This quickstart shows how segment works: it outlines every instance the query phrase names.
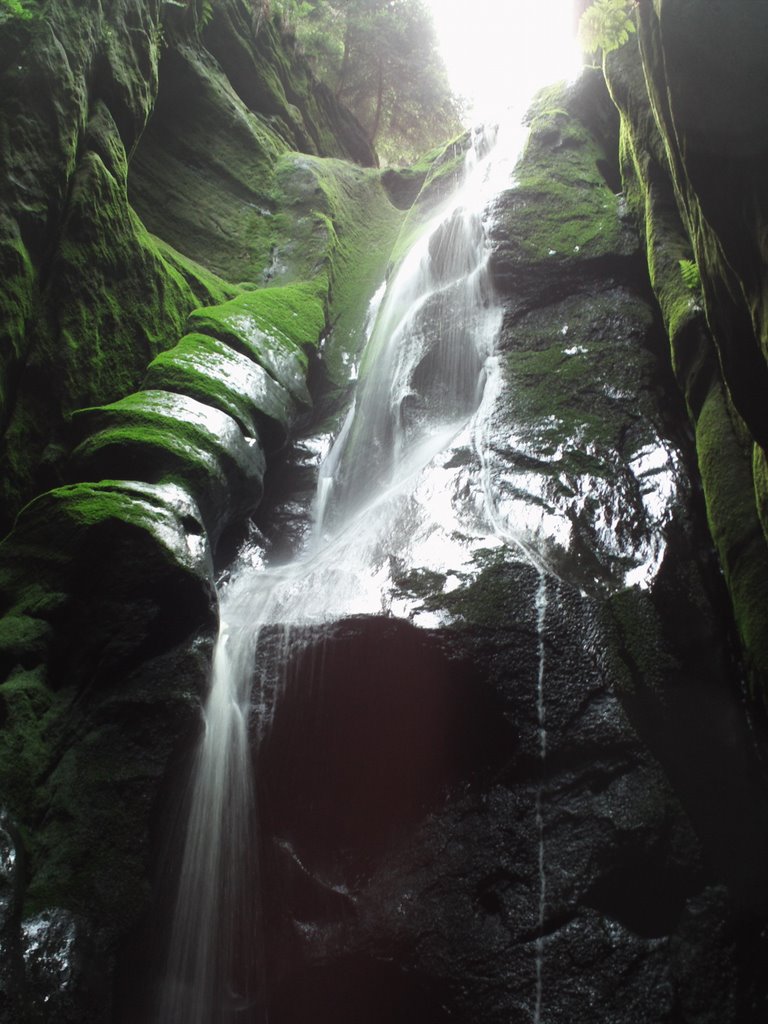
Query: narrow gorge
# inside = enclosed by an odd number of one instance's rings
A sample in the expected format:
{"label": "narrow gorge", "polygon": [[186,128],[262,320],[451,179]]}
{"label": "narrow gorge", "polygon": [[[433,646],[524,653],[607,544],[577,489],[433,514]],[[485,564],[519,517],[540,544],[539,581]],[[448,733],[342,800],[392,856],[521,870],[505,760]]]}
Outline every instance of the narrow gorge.
{"label": "narrow gorge", "polygon": [[245,0],[4,0],[0,7],[0,517],[0,1024],[763,1024],[768,1010],[768,538],[766,269],[767,11],[751,0],[642,0],[628,10],[637,31],[570,82],[549,85],[499,123],[463,131],[409,166],[381,166],[370,135],[312,69],[280,11]]}

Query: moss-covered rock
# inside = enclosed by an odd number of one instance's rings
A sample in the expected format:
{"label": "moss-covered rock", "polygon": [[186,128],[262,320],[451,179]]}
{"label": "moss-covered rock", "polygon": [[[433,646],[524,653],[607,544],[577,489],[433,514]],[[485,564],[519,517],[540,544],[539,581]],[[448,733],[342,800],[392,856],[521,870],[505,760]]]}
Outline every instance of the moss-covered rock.
{"label": "moss-covered rock", "polygon": [[[0,429],[4,433],[12,417],[11,435],[0,453],[3,470],[1,529],[6,529],[19,506],[42,484],[36,469],[49,438],[57,431],[66,400],[56,382],[45,380],[47,360],[52,351],[60,356],[50,376],[59,377],[62,353],[56,351],[56,306],[65,289],[57,290],[58,267],[52,265],[63,223],[75,227],[67,214],[73,177],[79,165],[80,222],[113,218],[115,228],[126,227],[125,214],[119,203],[100,212],[83,210],[84,175],[93,174],[90,155],[94,133],[103,135],[103,107],[119,132],[114,149],[130,149],[145,124],[156,83],[158,7],[124,2],[113,4],[107,13],[100,7],[83,10],[80,5],[66,1],[41,8],[31,19],[12,19],[4,22],[0,50],[3,139],[0,158],[0,253],[5,307],[0,329],[2,415]],[[127,279],[136,281],[148,267],[136,247],[117,235],[115,262],[123,262],[128,249],[140,257],[135,272],[122,263]],[[84,353],[101,346],[94,343],[94,330],[88,329],[76,340]],[[96,254],[74,228],[75,237],[86,243],[82,262],[91,269]],[[139,331],[128,310],[122,327],[124,338]],[[103,293],[94,314],[97,325],[109,300]],[[66,296],[71,311],[77,295],[70,292]],[[76,291],[92,278],[77,279]]]}
{"label": "moss-covered rock", "polygon": [[[641,47],[631,42],[606,60],[607,81],[622,118],[621,141],[622,174],[629,204],[644,234],[649,274],[669,339],[671,362],[694,426],[697,456],[710,529],[722,564],[754,693],[764,693],[768,672],[768,631],[763,610],[768,579],[768,550],[760,524],[764,481],[757,458],[752,471],[752,439],[739,411],[747,410],[738,397],[746,385],[753,396],[760,394],[760,374],[750,369],[745,353],[753,329],[745,324],[743,304],[734,295],[743,289],[733,281],[733,268],[711,260],[704,252],[721,251],[716,236],[703,227],[697,184],[695,146],[690,150],[690,168],[673,124],[665,75],[661,28],[647,4],[641,12]],[[683,274],[681,262],[693,256],[702,272],[703,292],[692,291]],[[674,91],[682,88],[687,74],[699,82],[702,68],[674,71]],[[705,27],[692,24],[687,48]],[[721,180],[719,188],[726,206],[730,201]],[[687,122],[678,125],[683,134],[696,126]],[[739,229],[750,234],[754,225],[750,222]],[[684,17],[693,19],[693,3]],[[734,220],[727,231],[737,230]]]}
{"label": "moss-covered rock", "polygon": [[224,305],[197,310],[190,315],[187,326],[199,335],[206,335],[227,344],[244,357],[261,367],[300,404],[306,407],[311,402],[306,382],[308,360],[304,348],[316,345],[325,324],[323,304],[309,287],[287,286],[273,292],[257,291],[244,293]]}
{"label": "moss-covered rock", "polygon": [[[127,158],[115,121],[104,103],[96,103],[82,139],[80,155],[70,181],[68,201],[54,250],[47,258],[46,282],[27,324],[27,345],[23,368],[13,375],[14,394],[1,447],[4,457],[3,493],[6,515],[38,487],[57,482],[54,466],[64,445],[63,426],[74,407],[117,398],[137,385],[148,361],[182,332],[185,315],[201,301],[220,300],[232,293],[212,275],[196,274],[189,264],[184,275],[166,260],[129,205],[126,192]],[[19,311],[24,312],[25,298],[16,295]]]}
{"label": "moss-covered rock", "polygon": [[[0,590],[3,614],[12,617],[3,632],[2,663],[10,670],[26,671],[47,663],[47,678],[58,686],[87,687],[135,664],[138,658],[174,636],[178,640],[210,618],[213,600],[211,557],[197,507],[187,493],[175,484],[104,481],[98,484],[74,484],[42,495],[23,510],[13,532],[0,546]],[[45,659],[41,658],[44,643],[48,645]]]}
{"label": "moss-covered rock", "polygon": [[736,408],[758,444],[768,446],[768,417],[762,396],[768,389],[768,310],[762,268],[766,262],[766,224],[768,220],[768,189],[763,171],[768,144],[768,118],[754,99],[768,84],[764,59],[768,33],[760,8],[745,2],[727,8],[701,0],[667,3],[644,5],[639,13],[638,37],[650,104],[668,157],[670,177],[701,276],[704,302],[726,383]]}
{"label": "moss-covered rock", "polygon": [[52,1005],[68,1020],[78,1020],[87,1006],[89,1019],[110,1019],[108,980],[115,939],[135,924],[148,898],[151,813],[172,753],[182,736],[195,728],[199,697],[207,676],[209,647],[191,644],[192,637],[210,635],[215,626],[215,596],[210,550],[198,509],[187,493],[174,484],[154,485],[125,481],[67,486],[42,496],[23,510],[12,533],[0,546],[0,723],[0,773],[4,802],[18,828],[16,858],[23,858],[25,890],[14,917],[3,924],[3,950],[25,955],[26,971],[8,960],[4,989],[9,1020],[43,1020]]}
{"label": "moss-covered rock", "polygon": [[[166,50],[160,67],[160,88],[150,124],[131,162],[131,197],[150,231],[231,281],[269,282],[284,262],[283,247],[292,242],[300,262],[311,261],[324,246],[323,221],[309,211],[308,222],[285,213],[293,199],[282,196],[282,182],[275,169],[278,158],[292,150],[313,155],[351,157],[364,164],[376,163],[360,129],[312,77],[306,65],[295,54],[288,60],[276,25],[265,19],[257,36],[253,34],[253,14],[241,0],[218,5],[204,34],[205,44],[180,44]],[[309,235],[309,252],[303,253],[304,236]],[[309,276],[294,270],[293,277]]]}
{"label": "moss-covered rock", "polygon": [[[41,784],[45,766],[50,753],[45,728],[49,712],[57,699],[46,684],[45,674],[38,664],[34,669],[15,668],[0,686],[0,705],[3,727],[0,733],[0,763],[3,769],[4,804],[18,814],[26,824],[36,819],[44,803],[44,793]],[[39,620],[28,620],[44,626]]]}
{"label": "moss-covered rock", "polygon": [[151,121],[132,157],[129,182],[131,201],[148,229],[188,257],[193,258],[228,281],[259,280],[269,261],[274,232],[273,219],[272,172],[277,157],[288,149],[287,142],[276,133],[265,116],[249,111],[234,91],[219,63],[202,47],[186,44],[166,49],[161,64],[160,86]]}
{"label": "moss-covered rock", "polygon": [[[610,260],[612,275],[620,274],[623,258],[637,255],[637,236],[625,219],[622,198],[614,193],[606,178],[607,154],[602,132],[596,132],[577,115],[584,102],[583,93],[595,91],[594,74],[589,72],[573,87],[557,86],[541,92],[532,106],[530,133],[516,176],[514,187],[498,199],[490,234],[494,245],[492,268],[495,279],[504,290],[547,292],[558,286],[565,292],[580,278],[595,273],[595,266]],[[605,111],[606,95],[593,105]]]}
{"label": "moss-covered rock", "polygon": [[442,204],[450,198],[461,181],[465,170],[467,154],[472,144],[472,132],[466,131],[457,137],[429,152],[413,167],[404,172],[390,169],[383,174],[382,180],[395,205],[403,205],[406,196],[415,190],[415,195],[409,206],[392,253],[392,263],[397,264],[405,255]]}
{"label": "moss-covered rock", "polygon": [[[368,300],[384,278],[391,251],[402,221],[402,212],[393,205],[378,173],[335,160],[321,160],[290,154],[278,163],[277,174],[284,209],[291,222],[291,239],[274,253],[278,264],[306,279],[325,274],[328,288],[328,322],[333,332],[324,348],[325,367],[337,387],[342,383],[347,369],[338,367],[337,348],[344,352],[359,350],[362,342],[361,332]],[[323,239],[324,249],[320,249],[310,241],[313,233]],[[274,283],[280,284],[282,274],[274,276]]]}
{"label": "moss-covered rock", "polygon": [[[203,32],[206,46],[222,66],[237,93],[248,108],[267,116],[277,132],[283,134],[290,148],[322,156],[341,157],[364,166],[375,166],[377,158],[361,127],[350,113],[338,103],[328,87],[316,79],[296,49],[295,40],[281,36],[278,22],[261,17],[243,0],[214,7],[212,19]],[[253,31],[258,18],[259,32]]]}
{"label": "moss-covered rock", "polygon": [[179,482],[193,496],[202,516],[208,535],[214,544],[228,523],[257,507],[262,494],[265,463],[263,452],[257,440],[246,441],[237,423],[226,413],[187,396],[163,391],[140,391],[110,405],[81,410],[76,414],[76,426],[86,435],[73,453],[69,472],[72,479],[99,480],[114,476],[157,484]]}
{"label": "moss-covered rock", "polygon": [[223,412],[232,417],[247,436],[260,439],[268,452],[283,447],[296,416],[296,405],[288,392],[261,366],[224,343],[205,334],[188,334],[172,350],[157,357],[150,366],[144,381],[146,391],[166,391],[188,396]]}
{"label": "moss-covered rock", "polygon": [[[3,72],[2,193],[0,197],[0,268],[4,281],[0,353],[0,460],[2,467],[0,530],[7,529],[20,506],[37,492],[60,483],[68,417],[74,408],[112,401],[137,387],[148,361],[177,340],[190,309],[229,300],[240,290],[228,282],[267,282],[296,219],[281,214],[282,192],[274,170],[278,158],[293,148],[375,162],[360,129],[316,81],[298,54],[285,54],[286,42],[270,20],[256,36],[249,7],[241,0],[214,5],[213,20],[202,35],[202,5],[116,3],[82,12],[78,4],[64,0],[35,10],[35,18],[5,21],[0,50]],[[318,241],[306,259],[322,265],[326,280],[314,289],[323,306],[314,343],[326,327],[330,269],[328,211],[324,206],[311,222]],[[308,279],[303,259],[290,281]],[[385,195],[373,172],[367,181]]]}
{"label": "moss-covered rock", "polygon": [[754,696],[765,700],[764,688],[768,682],[768,619],[765,612],[768,601],[768,552],[755,501],[755,490],[750,443],[739,436],[738,416],[720,387],[715,385],[709,393],[696,420],[696,445],[710,528],[733,603],[737,626],[744,650],[746,665]]}

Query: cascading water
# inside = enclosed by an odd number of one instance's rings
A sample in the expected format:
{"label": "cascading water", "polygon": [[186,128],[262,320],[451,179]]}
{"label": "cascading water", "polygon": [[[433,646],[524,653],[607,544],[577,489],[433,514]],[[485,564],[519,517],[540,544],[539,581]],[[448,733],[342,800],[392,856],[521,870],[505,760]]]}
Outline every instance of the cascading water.
{"label": "cascading water", "polygon": [[[259,972],[263,954],[258,894],[257,818],[249,742],[266,732],[281,683],[280,654],[304,629],[351,614],[400,614],[392,583],[399,564],[426,565],[451,571],[468,560],[468,551],[454,542],[457,523],[475,533],[475,547],[511,540],[497,519],[486,478],[476,416],[502,315],[490,286],[483,216],[491,198],[508,183],[523,131],[515,121],[515,137],[491,152],[487,134],[478,132],[467,155],[463,185],[432,217],[386,287],[364,352],[355,402],[320,472],[315,503],[315,526],[299,556],[287,565],[266,568],[246,549],[221,594],[221,628],[215,653],[212,686],[204,713],[205,730],[197,756],[164,992],[158,1018],[160,1024],[223,1024],[233,1020],[264,1021],[266,998]],[[468,498],[450,454],[459,444],[471,450],[473,440],[480,460],[480,507]],[[538,689],[539,726],[543,737],[543,644]],[[537,952],[536,1020],[541,1006],[541,951]],[[545,591],[543,577],[536,608],[541,633]],[[261,642],[268,626],[269,652]]]}

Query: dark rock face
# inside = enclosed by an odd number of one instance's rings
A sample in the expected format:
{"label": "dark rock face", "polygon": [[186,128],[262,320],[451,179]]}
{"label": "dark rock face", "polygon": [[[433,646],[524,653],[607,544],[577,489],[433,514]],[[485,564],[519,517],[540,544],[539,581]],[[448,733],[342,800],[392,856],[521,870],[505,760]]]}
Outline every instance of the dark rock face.
{"label": "dark rock face", "polygon": [[[638,736],[636,714],[649,699],[618,700],[622,682],[603,656],[616,642],[596,602],[551,579],[543,630],[537,628],[534,599],[540,577],[530,566],[518,565],[507,572],[508,603],[518,608],[507,629],[458,628],[435,634],[386,620],[342,623],[298,650],[258,770],[268,834],[264,856],[266,913],[271,940],[271,1019],[293,1024],[314,1008],[313,1019],[329,1021],[351,1011],[364,1020],[530,1021],[534,1013],[540,969],[542,1019],[588,1021],[598,1012],[612,1022],[758,1020],[765,1007],[760,972],[748,960],[760,954],[756,906],[739,905],[712,866],[712,844],[703,841],[667,769]],[[722,759],[717,749],[732,746],[733,716],[725,723],[689,696],[687,706],[707,720],[727,802],[742,784],[740,757]],[[750,825],[751,849],[765,851],[765,820]],[[737,726],[741,753],[750,746],[744,722]],[[543,715],[537,707],[539,672],[543,669]],[[720,820],[716,828],[721,845],[730,834]],[[708,813],[718,819],[724,810],[714,799]],[[684,757],[702,757],[686,739]],[[546,756],[541,757],[541,725],[546,735]]]}

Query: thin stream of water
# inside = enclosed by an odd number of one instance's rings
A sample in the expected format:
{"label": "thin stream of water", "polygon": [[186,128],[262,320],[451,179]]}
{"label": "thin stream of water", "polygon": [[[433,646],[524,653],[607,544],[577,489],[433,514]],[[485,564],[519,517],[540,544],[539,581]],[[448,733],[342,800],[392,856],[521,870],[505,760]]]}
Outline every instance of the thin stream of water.
{"label": "thin stream of water", "polygon": [[538,849],[539,906],[538,911],[538,934],[536,940],[536,989],[533,1019],[534,1024],[541,1024],[543,993],[544,938],[543,932],[545,920],[547,879],[546,877],[543,800],[544,794],[544,776],[547,752],[546,710],[544,684],[545,680],[545,650],[544,633],[548,603],[546,574],[540,570],[535,602],[538,645],[538,664],[536,701],[540,767],[541,775],[536,791],[535,814]]}
{"label": "thin stream of water", "polygon": [[532,1017],[533,1024],[541,1024],[543,999],[544,936],[547,884],[545,854],[544,785],[547,751],[545,680],[546,659],[545,650],[545,628],[549,600],[547,590],[548,573],[541,555],[519,537],[499,509],[494,494],[489,454],[485,445],[485,424],[495,401],[497,390],[500,385],[497,361],[493,356],[487,362],[488,383],[474,422],[473,440],[481,471],[481,480],[486,510],[496,536],[520,552],[538,571],[538,582],[534,600],[538,649],[535,702],[540,776],[536,789],[534,812],[537,848],[537,862],[539,889],[538,900],[537,935],[535,945],[535,993]]}

